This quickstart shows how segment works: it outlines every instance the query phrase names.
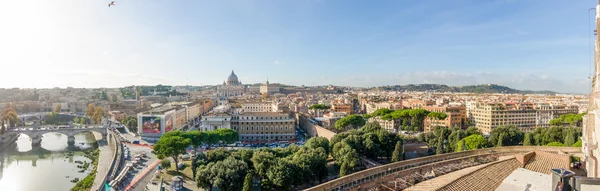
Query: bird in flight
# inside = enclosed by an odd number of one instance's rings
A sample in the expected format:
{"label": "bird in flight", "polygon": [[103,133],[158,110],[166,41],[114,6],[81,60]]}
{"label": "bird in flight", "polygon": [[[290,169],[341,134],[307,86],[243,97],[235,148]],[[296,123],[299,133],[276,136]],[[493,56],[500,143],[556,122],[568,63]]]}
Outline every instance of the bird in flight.
{"label": "bird in flight", "polygon": [[111,1],[108,5],[108,7],[115,6],[115,1]]}

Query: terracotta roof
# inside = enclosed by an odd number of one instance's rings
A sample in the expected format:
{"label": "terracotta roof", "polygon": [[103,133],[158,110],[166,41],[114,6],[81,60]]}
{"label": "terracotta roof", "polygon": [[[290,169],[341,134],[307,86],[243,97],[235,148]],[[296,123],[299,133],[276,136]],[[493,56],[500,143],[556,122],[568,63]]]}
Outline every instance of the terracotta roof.
{"label": "terracotta roof", "polygon": [[[452,182],[449,183],[437,190],[450,191],[465,191],[494,190],[501,184],[503,180],[515,170],[521,167],[533,171],[546,174],[551,174],[551,168],[562,168],[569,169],[570,163],[569,155],[556,154],[540,151],[535,151],[526,154],[533,154],[529,160],[520,161],[516,158],[509,159],[490,164],[475,170],[468,174],[461,173],[461,176],[453,176],[458,178]],[[452,176],[452,174],[448,174],[448,176]]]}
{"label": "terracotta roof", "polygon": [[459,178],[438,190],[449,191],[471,191],[494,190],[501,184],[504,179],[520,166],[520,164],[515,158],[507,160],[492,164],[486,167],[473,172],[470,174]]}
{"label": "terracotta roof", "polygon": [[455,181],[460,178],[468,175],[474,172],[487,167],[494,164],[502,162],[506,160],[514,160],[514,156],[509,158],[500,160],[492,163],[484,164],[463,169],[447,174],[437,177],[433,179],[422,182],[419,183],[404,190],[409,191],[433,190],[437,190]]}

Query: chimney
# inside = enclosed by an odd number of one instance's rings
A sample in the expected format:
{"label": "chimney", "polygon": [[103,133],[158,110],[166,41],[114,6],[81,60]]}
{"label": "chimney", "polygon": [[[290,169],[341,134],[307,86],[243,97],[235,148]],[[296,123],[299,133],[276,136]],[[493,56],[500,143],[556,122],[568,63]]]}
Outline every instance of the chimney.
{"label": "chimney", "polygon": [[571,179],[575,174],[574,172],[566,169],[560,168],[558,169],[552,169],[552,190],[557,191],[572,191],[573,189],[572,185],[571,184]]}

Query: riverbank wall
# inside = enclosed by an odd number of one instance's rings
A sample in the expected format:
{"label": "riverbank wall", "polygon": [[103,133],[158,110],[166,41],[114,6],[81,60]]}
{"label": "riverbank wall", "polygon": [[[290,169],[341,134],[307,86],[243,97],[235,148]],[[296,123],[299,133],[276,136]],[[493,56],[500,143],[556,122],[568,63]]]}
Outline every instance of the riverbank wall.
{"label": "riverbank wall", "polygon": [[12,144],[18,139],[19,135],[14,135],[12,136],[6,135],[3,136],[8,136],[8,139],[7,137],[3,137],[2,142],[1,144],[0,142],[0,152],[4,151],[9,146]]}

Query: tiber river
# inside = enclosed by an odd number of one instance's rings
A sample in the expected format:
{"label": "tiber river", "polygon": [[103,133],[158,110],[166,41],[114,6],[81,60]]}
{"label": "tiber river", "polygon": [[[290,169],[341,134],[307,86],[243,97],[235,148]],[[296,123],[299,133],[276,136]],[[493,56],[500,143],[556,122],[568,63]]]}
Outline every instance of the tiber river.
{"label": "tiber river", "polygon": [[75,184],[70,181],[78,177],[81,181],[93,168],[92,164],[85,172],[77,172],[82,169],[77,168],[78,163],[74,161],[84,161],[91,162],[91,160],[85,157],[82,150],[91,150],[97,147],[93,133],[83,133],[75,135],[75,144],[69,148],[67,141],[67,136],[59,133],[48,133],[43,135],[41,147],[32,148],[29,137],[25,135],[21,135],[15,143],[4,150],[0,152],[0,190],[5,191],[69,191]]}

